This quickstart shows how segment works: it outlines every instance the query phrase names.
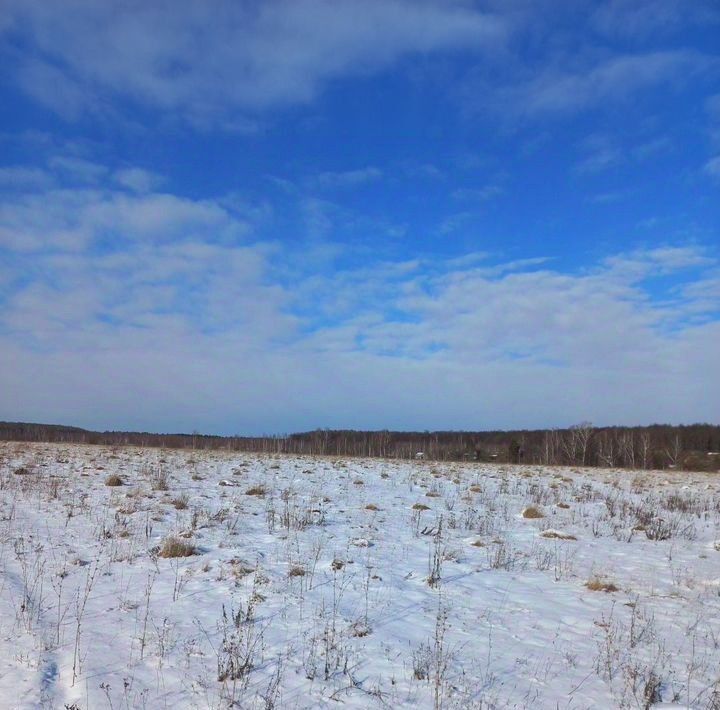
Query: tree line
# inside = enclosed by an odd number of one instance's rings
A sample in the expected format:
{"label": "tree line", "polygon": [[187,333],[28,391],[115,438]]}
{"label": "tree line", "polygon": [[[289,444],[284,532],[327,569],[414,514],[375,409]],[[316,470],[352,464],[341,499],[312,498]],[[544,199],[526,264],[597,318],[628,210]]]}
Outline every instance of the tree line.
{"label": "tree line", "polygon": [[596,427],[587,422],[564,429],[471,432],[459,431],[414,432],[339,430],[322,429],[285,435],[248,436],[226,436],[114,431],[97,432],[70,426],[8,422],[0,422],[0,440],[77,443],[194,449],[221,449],[250,452],[342,456],[358,456],[405,459],[418,458],[443,461],[474,460],[478,461],[551,465],[616,467],[643,469],[677,468],[714,471],[720,470],[720,426],[711,424]]}

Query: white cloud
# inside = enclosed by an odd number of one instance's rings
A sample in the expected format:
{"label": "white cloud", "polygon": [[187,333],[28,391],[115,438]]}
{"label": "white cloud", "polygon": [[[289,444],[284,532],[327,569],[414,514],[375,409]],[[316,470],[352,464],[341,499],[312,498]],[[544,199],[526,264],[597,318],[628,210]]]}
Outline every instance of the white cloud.
{"label": "white cloud", "polygon": [[30,168],[23,166],[9,166],[0,168],[0,187],[4,189],[25,190],[29,188],[47,188],[52,184],[53,180],[52,176],[45,171],[37,168]]}
{"label": "white cloud", "polygon": [[707,161],[704,167],[704,171],[709,175],[713,177],[720,178],[720,155],[714,157]]}
{"label": "white cloud", "polygon": [[673,142],[666,136],[660,136],[660,137],[649,140],[634,146],[632,150],[633,157],[639,161],[647,160],[661,154],[667,153],[673,149]]}
{"label": "white cloud", "polygon": [[[527,68],[530,78],[508,81],[505,86],[486,85],[482,105],[475,104],[476,109],[491,110],[512,116],[532,117],[576,112],[624,100],[641,92],[660,85],[672,88],[683,86],[692,78],[717,71],[720,61],[717,57],[705,55],[694,51],[682,49],[631,54],[616,54],[591,62],[562,57],[541,63],[539,70]],[[466,100],[470,102],[473,93],[478,93],[478,86],[472,81],[466,88]]]}
{"label": "white cloud", "polygon": [[[249,225],[213,200],[200,201],[163,193],[128,194],[103,184],[94,189],[54,190],[6,198],[0,207],[4,228],[3,308],[0,312],[1,418],[63,421],[101,427],[261,432],[328,426],[428,428],[561,425],[589,418],[597,423],[717,419],[720,381],[713,359],[719,348],[717,254],[689,245],[638,250],[608,258],[582,273],[563,272],[546,259],[532,258],[495,264],[484,253],[448,260],[367,261],[362,267],[335,273],[321,260],[298,265],[297,250],[256,241]],[[676,288],[653,295],[644,282],[657,274],[671,275]],[[24,251],[23,234],[42,248]],[[17,278],[7,278],[8,264]]]}
{"label": "white cloud", "polygon": [[369,166],[369,167],[352,170],[336,172],[329,171],[320,173],[309,180],[309,185],[321,188],[351,188],[379,180],[383,174],[379,168]]}
{"label": "white cloud", "polygon": [[720,23],[720,13],[711,0],[695,0],[691,3],[680,0],[610,0],[599,5],[591,17],[592,25],[602,33],[607,35],[645,39],[670,34],[692,25],[706,26]]}
{"label": "white cloud", "polygon": [[459,200],[474,202],[486,202],[502,194],[504,189],[496,184],[491,183],[479,188],[459,188],[452,193],[452,197]]}
{"label": "white cloud", "polygon": [[108,170],[106,166],[76,156],[60,155],[55,155],[48,162],[50,169],[60,174],[65,184],[69,181],[73,181],[91,184],[97,183],[107,174]]}
{"label": "white cloud", "polygon": [[256,109],[311,100],[332,78],[378,71],[408,54],[463,48],[484,49],[503,37],[503,27],[498,19],[485,15],[463,2],[445,2],[397,0],[275,0],[259,3],[239,3],[228,0],[199,3],[188,0],[149,3],[140,7],[116,0],[104,3],[71,0],[68,4],[39,0],[8,0],[4,5],[6,32],[18,33],[37,50],[20,58],[17,77],[25,91],[67,116],[77,116],[85,107],[101,110],[108,94],[125,96],[159,108],[180,111],[195,122],[226,121],[233,109]]}
{"label": "white cloud", "polygon": [[66,119],[75,119],[81,116],[84,110],[93,104],[93,101],[81,84],[61,69],[37,57],[32,56],[26,58],[19,64],[15,73],[14,79],[28,95]]}
{"label": "white cloud", "polygon": [[666,246],[649,249],[639,250],[610,257],[604,260],[603,264],[609,268],[613,274],[632,281],[640,280],[650,275],[664,275],[692,268],[711,266],[715,260],[702,249],[694,246]]}
{"label": "white cloud", "polygon": [[315,239],[322,239],[329,235],[333,227],[333,216],[337,211],[338,207],[331,202],[312,197],[303,199],[301,206],[306,229],[308,234]]}
{"label": "white cloud", "polygon": [[576,171],[581,174],[594,174],[608,170],[621,164],[624,160],[624,156],[621,150],[610,136],[599,134],[594,134],[585,139],[581,144],[581,149],[584,153],[584,157],[576,164]]}
{"label": "white cloud", "polygon": [[[708,2],[696,2],[691,9],[678,0],[613,0],[588,13],[583,6],[575,16],[581,47],[569,42],[562,26],[568,11],[525,3],[484,3],[485,11],[463,0],[275,0],[241,3],[232,0],[153,2],[139,8],[120,0],[101,3],[78,0],[62,3],[43,0],[6,0],[0,20],[0,39],[7,37],[7,79],[17,82],[24,91],[68,119],[80,119],[88,112],[117,118],[119,99],[185,118],[193,127],[255,133],[259,128],[260,113],[267,109],[310,102],[335,80],[375,73],[393,67],[406,57],[464,50],[480,61],[460,92],[467,107],[509,117],[531,117],[572,112],[605,105],[657,86],[683,86],[691,79],[718,71],[718,58],[685,48],[645,52],[644,40],[660,31],[665,38],[675,30],[692,24],[710,26],[720,20],[720,13]],[[526,58],[513,41],[526,39],[533,48],[539,37],[549,50]],[[602,47],[603,37],[632,39],[639,52]]]}
{"label": "white cloud", "polygon": [[154,172],[139,168],[124,168],[116,171],[113,175],[114,180],[122,186],[139,193],[146,193],[160,186],[164,182],[163,177]]}
{"label": "white cloud", "polygon": [[54,250],[83,250],[103,241],[118,243],[149,240],[161,242],[190,239],[199,237],[217,242],[237,241],[248,235],[248,224],[232,216],[216,201],[191,200],[164,193],[132,194],[111,190],[104,188],[53,189],[23,194],[14,199],[0,202],[0,247],[23,251]]}

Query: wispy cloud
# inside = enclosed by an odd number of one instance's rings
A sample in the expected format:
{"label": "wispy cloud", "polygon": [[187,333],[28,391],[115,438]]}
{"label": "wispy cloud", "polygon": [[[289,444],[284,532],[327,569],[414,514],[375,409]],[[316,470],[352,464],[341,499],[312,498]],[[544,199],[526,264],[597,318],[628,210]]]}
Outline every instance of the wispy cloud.
{"label": "wispy cloud", "polygon": [[[626,421],[715,417],[720,383],[710,359],[720,346],[717,290],[718,254],[692,245],[674,245],[613,255],[582,271],[564,271],[543,257],[503,262],[481,252],[450,259],[371,260],[343,271],[325,269],[322,261],[293,266],[294,257],[274,244],[260,240],[249,224],[213,200],[198,200],[152,191],[140,194],[114,190],[112,169],[99,188],[36,192],[3,200],[3,263],[24,276],[18,281],[1,279],[0,348],[7,366],[0,369],[0,385],[18,408],[0,415],[88,422],[89,412],[104,411],[108,426],[150,427],[167,407],[175,411],[167,426],[232,431],[288,430],[311,421],[328,426],[520,426],[566,424],[580,418],[615,422],[621,410]],[[651,282],[659,274],[672,279],[660,293]],[[558,387],[566,393],[561,414],[556,407]],[[21,234],[43,248],[32,252]],[[142,398],[150,403],[140,413],[135,403]],[[508,398],[517,403],[514,415],[506,406]]]}
{"label": "wispy cloud", "polygon": [[164,181],[163,177],[154,172],[139,168],[134,167],[132,168],[123,168],[116,171],[113,175],[114,180],[120,185],[138,193],[146,193],[160,186]]}
{"label": "wispy cloud", "polygon": [[712,158],[705,163],[704,167],[704,171],[709,175],[716,178],[720,178],[720,155],[719,155]]}
{"label": "wispy cloud", "polygon": [[96,183],[107,174],[108,170],[106,166],[97,163],[80,157],[68,155],[55,155],[49,159],[48,164],[50,169],[56,173],[67,183],[77,182],[91,184]]}
{"label": "wispy cloud", "polygon": [[640,54],[615,56],[585,68],[581,71],[571,71],[559,69],[549,69],[525,84],[509,89],[502,94],[503,103],[523,115],[560,113],[581,110],[612,100],[624,99],[642,90],[660,85],[684,84],[692,76],[718,67],[718,59],[686,50],[652,52]]}
{"label": "wispy cloud", "polygon": [[308,183],[311,187],[315,187],[321,189],[334,189],[351,188],[376,181],[383,177],[383,171],[376,167],[370,166],[363,168],[338,172],[328,171],[320,173],[308,179]]}
{"label": "wispy cloud", "polygon": [[619,165],[625,160],[622,151],[615,143],[611,137],[601,134],[595,134],[582,141],[581,150],[584,155],[577,164],[575,168],[577,173],[586,174],[592,174],[604,171]]}
{"label": "wispy cloud", "polygon": [[720,71],[720,57],[692,49],[673,49],[650,51],[625,52],[589,44],[583,52],[558,49],[539,58],[524,60],[516,58],[501,70],[478,64],[458,91],[463,105],[473,116],[482,113],[511,122],[569,116],[595,109],[600,109],[649,94],[658,87],[678,91],[688,86],[690,82],[717,76]]}
{"label": "wispy cloud", "polygon": [[475,202],[484,202],[492,199],[502,194],[504,189],[499,185],[491,183],[481,187],[475,188],[459,188],[452,192],[453,198],[464,201]]}
{"label": "wispy cloud", "polygon": [[689,3],[678,0],[611,0],[602,4],[592,13],[591,23],[601,33],[616,37],[645,39],[665,35],[671,35],[688,26],[697,25],[711,26],[720,24],[720,12],[713,0],[699,0]]}
{"label": "wispy cloud", "polygon": [[21,166],[0,167],[0,188],[5,189],[25,190],[29,188],[48,188],[52,183],[52,177],[44,169]]}
{"label": "wispy cloud", "polygon": [[217,242],[236,240],[245,233],[245,225],[232,219],[218,203],[213,201],[194,201],[168,194],[156,193],[140,195],[131,195],[106,189],[70,189],[66,188],[25,194],[13,201],[0,203],[0,246],[14,250],[41,251],[60,249],[82,250],[103,241],[108,244],[136,241],[157,241],[182,240],[198,234]]}
{"label": "wispy cloud", "polygon": [[79,117],[83,109],[102,110],[109,96],[118,95],[156,108],[178,110],[197,123],[227,123],[233,109],[253,110],[311,100],[328,81],[341,76],[366,74],[391,65],[405,55],[460,48],[480,49],[496,44],[504,35],[503,22],[462,2],[410,2],[406,0],[342,0],[330,4],[321,0],[281,0],[264,3],[237,3],[223,0],[207,5],[184,0],[172,3],[151,3],[139,9],[121,2],[95,3],[76,2],[69,6],[37,0],[10,0],[3,5],[4,22],[0,27],[15,42],[26,42],[31,49],[15,60],[17,80],[26,92],[68,117]]}

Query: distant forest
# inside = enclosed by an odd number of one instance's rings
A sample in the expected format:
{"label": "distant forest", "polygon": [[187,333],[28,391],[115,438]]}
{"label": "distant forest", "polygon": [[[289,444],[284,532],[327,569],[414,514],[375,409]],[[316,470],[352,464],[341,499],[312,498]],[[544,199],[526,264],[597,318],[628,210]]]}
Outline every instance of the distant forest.
{"label": "distant forest", "polygon": [[449,431],[419,432],[333,430],[326,429],[285,435],[247,437],[241,436],[222,437],[198,434],[166,434],[110,431],[98,432],[68,426],[24,423],[0,422],[0,440],[74,443],[193,449],[223,449],[235,451],[340,456],[362,456],[405,459],[418,458],[443,461],[473,460],[477,461],[555,465],[619,467],[642,469],[661,469],[672,468],[707,471],[720,471],[720,426],[707,424],[679,425],[654,425],[639,427],[597,427],[584,423],[565,429],[472,432]]}

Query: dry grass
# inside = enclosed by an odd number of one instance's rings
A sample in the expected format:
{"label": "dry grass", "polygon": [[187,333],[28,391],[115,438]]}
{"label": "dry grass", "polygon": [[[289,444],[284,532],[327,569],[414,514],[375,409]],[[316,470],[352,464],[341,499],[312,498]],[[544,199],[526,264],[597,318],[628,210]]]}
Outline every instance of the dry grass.
{"label": "dry grass", "polygon": [[137,504],[133,502],[121,505],[117,508],[117,512],[123,515],[131,515],[138,512],[139,508]]}
{"label": "dry grass", "polygon": [[522,517],[528,519],[539,519],[545,517],[543,512],[538,508],[534,506],[528,506],[522,510]]}
{"label": "dry grass", "polygon": [[150,480],[151,486],[154,491],[165,491],[169,490],[169,484],[168,475],[161,469],[155,469],[150,472]]}
{"label": "dry grass", "polygon": [[570,534],[558,531],[552,530],[546,530],[541,533],[541,537],[551,539],[555,539],[576,541],[578,539],[576,537]]}
{"label": "dry grass", "polygon": [[365,622],[361,621],[356,621],[350,626],[349,631],[350,635],[354,637],[364,637],[371,633],[371,629]]}
{"label": "dry grass", "polygon": [[105,480],[105,485],[111,487],[116,487],[124,485],[124,481],[118,474],[113,474],[108,476]]}
{"label": "dry grass", "polygon": [[197,548],[192,544],[176,538],[174,537],[169,537],[164,542],[159,553],[159,557],[166,558],[171,558],[188,557],[197,554]]}
{"label": "dry grass", "polygon": [[258,485],[250,487],[246,490],[245,494],[251,496],[265,496],[267,492],[266,488],[262,485]]}
{"label": "dry grass", "polygon": [[612,582],[596,576],[590,578],[585,585],[590,591],[601,591],[606,593],[617,592],[620,588]]}
{"label": "dry grass", "polygon": [[234,558],[228,561],[231,566],[232,574],[237,578],[242,578],[254,572],[256,568],[240,558]]}
{"label": "dry grass", "polygon": [[290,569],[288,573],[288,577],[302,577],[306,575],[306,570],[302,566],[298,565],[293,565]]}
{"label": "dry grass", "polygon": [[172,499],[171,503],[175,509],[182,510],[187,509],[188,505],[188,501],[189,499],[187,495],[182,496]]}

